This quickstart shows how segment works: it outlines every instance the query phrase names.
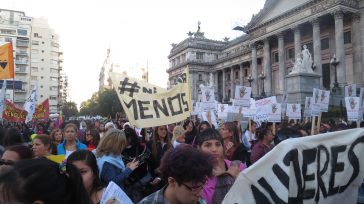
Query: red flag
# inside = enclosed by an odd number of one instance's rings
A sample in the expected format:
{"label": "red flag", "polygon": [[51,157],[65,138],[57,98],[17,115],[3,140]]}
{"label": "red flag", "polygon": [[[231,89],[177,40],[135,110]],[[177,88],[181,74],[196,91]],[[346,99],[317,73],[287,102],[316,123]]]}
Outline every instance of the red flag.
{"label": "red flag", "polygon": [[14,65],[13,52],[12,43],[6,43],[2,45],[0,45],[0,79],[5,79],[14,78]]}
{"label": "red flag", "polygon": [[49,117],[49,100],[47,99],[45,100],[40,104],[36,106],[35,111],[33,115],[33,120],[46,119],[50,118]]}
{"label": "red flag", "polygon": [[11,122],[24,122],[26,118],[27,114],[27,111],[19,107],[18,107],[11,102],[7,100],[5,100],[6,107],[3,113],[3,118],[8,121]]}

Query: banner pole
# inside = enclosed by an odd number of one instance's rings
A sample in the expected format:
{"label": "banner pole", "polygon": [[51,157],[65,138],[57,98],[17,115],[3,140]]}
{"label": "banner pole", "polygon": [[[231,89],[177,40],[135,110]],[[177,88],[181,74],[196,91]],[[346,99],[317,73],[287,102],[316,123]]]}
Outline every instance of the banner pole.
{"label": "banner pole", "polygon": [[321,111],[318,117],[317,126],[318,133],[320,129],[321,118],[322,116],[322,113]]}
{"label": "banner pole", "polygon": [[311,129],[311,135],[312,135],[316,134],[314,133],[315,127],[315,116],[312,116],[312,120]]}
{"label": "banner pole", "polygon": [[273,132],[272,130],[274,136],[275,134],[276,136],[276,122],[273,122]]}
{"label": "banner pole", "polygon": [[251,122],[251,118],[249,117],[248,123],[249,127],[249,140],[252,141],[252,135],[251,130],[252,132],[252,127],[250,126],[252,126]]}

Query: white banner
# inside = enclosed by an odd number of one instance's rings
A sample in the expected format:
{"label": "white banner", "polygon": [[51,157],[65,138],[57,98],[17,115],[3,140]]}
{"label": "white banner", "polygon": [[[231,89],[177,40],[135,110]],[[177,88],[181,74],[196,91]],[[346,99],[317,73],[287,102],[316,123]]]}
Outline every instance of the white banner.
{"label": "white banner", "polygon": [[358,97],[345,97],[345,102],[347,113],[348,122],[349,121],[357,121],[361,119],[360,110],[360,98]]}
{"label": "white banner", "polygon": [[253,204],[278,203],[285,204],[289,203],[294,204],[310,204],[314,203],[321,204],[357,204],[358,188],[363,181],[364,173],[364,130],[360,128],[306,137],[289,139],[282,142],[267,154],[247,169],[241,172],[233,185],[223,200],[223,204]]}
{"label": "white banner", "polygon": [[301,119],[301,105],[299,104],[287,104],[287,115],[289,119]]}
{"label": "white banner", "polygon": [[345,97],[356,97],[356,84],[350,84],[352,85],[345,86]]}

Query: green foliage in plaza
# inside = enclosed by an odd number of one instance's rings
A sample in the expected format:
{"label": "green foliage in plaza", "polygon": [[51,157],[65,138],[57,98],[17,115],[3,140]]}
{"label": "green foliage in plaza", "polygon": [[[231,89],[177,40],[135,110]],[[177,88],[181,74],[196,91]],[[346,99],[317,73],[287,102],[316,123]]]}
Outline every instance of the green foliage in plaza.
{"label": "green foliage in plaza", "polygon": [[75,102],[73,102],[69,101],[71,102],[66,102],[62,107],[62,113],[64,116],[65,117],[77,116],[78,114],[78,110],[77,106]]}
{"label": "green foliage in plaza", "polygon": [[122,109],[120,102],[116,93],[113,89],[103,89],[93,94],[91,98],[86,101],[82,102],[80,108],[80,115],[87,115],[91,116],[100,115],[104,117],[114,116],[116,112],[123,112]]}

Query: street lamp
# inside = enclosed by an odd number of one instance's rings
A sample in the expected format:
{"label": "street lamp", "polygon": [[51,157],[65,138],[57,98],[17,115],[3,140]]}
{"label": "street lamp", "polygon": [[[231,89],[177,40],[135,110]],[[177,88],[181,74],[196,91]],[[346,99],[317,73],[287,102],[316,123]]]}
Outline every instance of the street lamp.
{"label": "street lamp", "polygon": [[263,72],[259,75],[259,79],[263,80],[262,81],[262,91],[261,96],[263,97],[267,96],[265,95],[264,86],[264,81],[266,77]]}
{"label": "street lamp", "polygon": [[[251,88],[252,86],[252,84],[253,78],[250,74],[247,78],[248,81],[250,85]],[[253,93],[252,95],[253,90],[251,90],[251,98],[253,98]]]}
{"label": "street lamp", "polygon": [[336,57],[335,54],[334,54],[330,61],[330,63],[333,67],[334,66],[335,75],[335,79],[334,83],[333,92],[337,92],[336,91],[339,87],[339,85],[337,79],[337,71],[336,67],[339,63],[339,62]]}

